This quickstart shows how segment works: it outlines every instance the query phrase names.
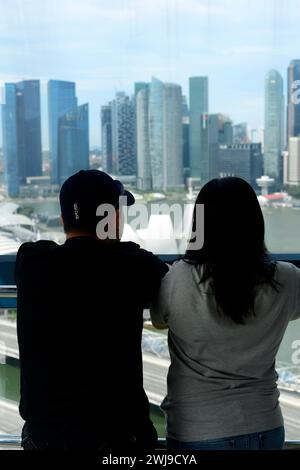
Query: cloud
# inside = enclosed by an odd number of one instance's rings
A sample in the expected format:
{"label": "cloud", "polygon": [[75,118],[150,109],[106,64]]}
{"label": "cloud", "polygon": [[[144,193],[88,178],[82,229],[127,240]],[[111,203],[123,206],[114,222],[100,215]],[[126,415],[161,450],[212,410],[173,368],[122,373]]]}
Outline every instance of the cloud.
{"label": "cloud", "polygon": [[52,78],[76,81],[79,101],[88,100],[90,104],[93,130],[95,134],[99,131],[99,106],[114,97],[115,91],[123,89],[131,94],[134,81],[151,79],[153,74],[165,81],[172,81],[181,85],[187,95],[188,77],[192,75],[209,75],[212,110],[232,114],[239,120],[256,119],[261,121],[261,108],[255,108],[256,96],[263,96],[264,76],[269,68],[277,68],[285,78],[288,62],[300,55],[298,43],[300,18],[299,0],[234,0],[0,0],[0,79],[1,83],[29,78]]}

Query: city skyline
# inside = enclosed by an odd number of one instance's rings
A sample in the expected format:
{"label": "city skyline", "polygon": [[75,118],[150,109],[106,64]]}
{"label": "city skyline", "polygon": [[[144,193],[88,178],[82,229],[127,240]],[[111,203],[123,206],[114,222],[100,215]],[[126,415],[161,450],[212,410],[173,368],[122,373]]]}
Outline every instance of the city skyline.
{"label": "city skyline", "polygon": [[[144,182],[151,181],[150,186],[155,190],[166,190],[184,185],[183,158],[183,125],[189,121],[189,131],[187,135],[189,141],[190,171],[186,174],[199,181],[205,182],[218,175],[218,146],[223,144],[246,143],[250,142],[246,123],[234,124],[228,115],[209,113],[209,79],[202,77],[189,77],[189,107],[180,85],[163,82],[153,76],[151,83],[141,82],[134,82],[135,95],[128,96],[123,92],[117,92],[115,98],[101,108],[100,132],[111,140],[111,155],[104,153],[103,167],[112,164],[112,173],[119,175],[136,175],[144,188]],[[82,168],[88,168],[89,142],[89,104],[78,106],[75,82],[49,80],[48,87],[49,132],[51,163],[51,182],[59,185],[71,174]],[[5,173],[9,188],[10,178],[24,184],[27,176],[41,176],[41,143],[40,82],[36,80],[5,84],[6,100],[10,99],[9,89],[13,89],[15,104],[8,103],[2,107],[4,119],[3,135],[8,143],[11,133],[8,129],[8,120],[11,113],[16,113],[17,118],[36,119],[34,126],[39,132],[39,171],[32,166],[37,161],[37,157],[33,158],[31,165],[32,169],[27,169],[28,151],[32,146],[31,136],[32,120],[27,132],[17,120],[16,134],[11,145],[18,145],[14,152],[18,157],[10,156],[7,142],[4,151]],[[270,70],[266,76],[265,99],[265,174],[275,178],[276,182],[282,180],[281,161],[281,153],[284,147],[283,124],[284,103],[282,78],[276,70]],[[103,110],[110,107],[110,120],[103,122]],[[299,124],[297,114],[292,122],[296,129]],[[19,193],[15,188],[7,192],[12,195]],[[14,175],[15,160],[17,164],[18,177]],[[291,115],[290,95],[287,116]],[[107,132],[106,122],[110,124],[110,138]],[[150,164],[150,173],[145,171],[148,160]],[[141,94],[142,99],[140,111],[137,106]],[[292,64],[300,61],[292,61],[288,69],[289,77]],[[148,97],[142,95],[147,89]],[[12,170],[8,170],[8,162]],[[140,174],[141,167],[144,174]]]}
{"label": "city skyline", "polygon": [[[76,99],[81,102],[76,80],[44,79],[35,78],[37,79],[24,79],[19,82],[34,81],[38,81],[40,85],[41,128],[42,132],[42,151],[49,151],[51,146],[50,139],[51,132],[49,130],[50,125],[49,118],[49,85],[51,82],[64,83],[72,83],[76,88]],[[240,121],[234,119],[230,110],[213,110],[209,104],[209,115],[221,114],[228,116],[235,126],[243,125],[247,125],[250,141],[252,132],[258,132],[265,129],[265,100],[266,86],[265,82],[267,74],[273,70],[279,74],[283,81],[284,115],[284,132],[286,137],[287,117],[287,86],[288,80],[283,79],[288,74],[289,67],[292,62],[300,62],[300,59],[291,59],[287,66],[283,75],[277,70],[273,69],[267,70],[262,81],[264,91],[262,105],[262,122],[260,126],[256,127],[252,127],[248,121]],[[151,76],[148,81],[143,82],[135,80],[131,85],[131,89],[128,94],[124,89],[117,90],[114,94],[109,96],[106,102],[102,103],[96,113],[96,122],[92,123],[91,112],[91,107],[93,107],[93,103],[89,103],[90,124],[89,128],[96,127],[99,135],[97,142],[92,142],[90,136],[90,148],[102,148],[102,143],[101,128],[99,131],[99,113],[101,113],[101,108],[106,106],[117,94],[121,93],[133,98],[135,95],[135,86],[141,84],[150,83],[153,76]],[[12,82],[3,82],[1,87],[1,78],[0,80],[0,106],[5,103],[5,85],[18,83],[18,81]],[[209,76],[195,76],[195,78],[204,78],[208,79],[209,85],[208,95],[209,103],[211,102],[211,82]],[[190,93],[190,87],[187,87],[187,93],[182,93],[183,98],[189,97]],[[183,90],[183,87],[177,82],[171,82],[167,81],[164,83],[169,83],[178,86]],[[0,132],[0,149],[3,145],[2,136]],[[194,76],[192,77],[186,77],[187,84]],[[0,111],[0,128],[2,120],[2,114]],[[188,103],[188,110],[190,108]]]}
{"label": "city skyline", "polygon": [[41,91],[43,126],[43,149],[49,148],[47,132],[46,78],[73,81],[77,83],[77,94],[80,102],[90,102],[90,139],[92,147],[100,145],[100,132],[97,119],[100,107],[120,90],[133,95],[133,84],[136,80],[149,82],[152,75],[160,77],[161,81],[176,83],[182,87],[183,94],[188,95],[188,76],[208,76],[210,81],[210,113],[228,113],[235,123],[247,121],[251,128],[262,128],[264,120],[264,77],[268,70],[276,68],[283,77],[286,91],[286,70],[290,61],[299,57],[297,36],[300,14],[297,1],[290,0],[283,6],[273,0],[266,0],[256,9],[249,0],[216,0],[212,3],[205,0],[144,0],[140,2],[133,0],[109,2],[101,0],[88,0],[84,3],[77,0],[60,0],[58,9],[55,0],[21,2],[0,0],[1,11],[0,28],[1,35],[0,62],[2,74],[0,82],[16,82],[24,79],[41,78]]}

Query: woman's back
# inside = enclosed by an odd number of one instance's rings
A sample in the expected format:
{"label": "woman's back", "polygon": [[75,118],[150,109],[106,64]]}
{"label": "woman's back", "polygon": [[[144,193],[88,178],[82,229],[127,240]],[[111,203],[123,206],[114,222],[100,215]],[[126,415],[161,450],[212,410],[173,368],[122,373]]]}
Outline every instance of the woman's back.
{"label": "woman's back", "polygon": [[[154,323],[166,323],[169,327],[169,342],[171,361],[168,377],[168,394],[162,405],[168,416],[168,436],[181,441],[195,441],[219,438],[272,429],[282,426],[283,421],[278,401],[279,394],[276,384],[275,358],[283,336],[289,321],[300,317],[300,270],[288,263],[277,263],[274,277],[278,290],[268,283],[259,284],[255,287],[254,314],[245,319],[245,324],[237,324],[229,317],[219,313],[210,278],[202,283],[203,266],[181,261],[174,265],[164,279],[157,301],[152,308],[152,318]],[[234,296],[234,279],[232,279],[232,291]]]}

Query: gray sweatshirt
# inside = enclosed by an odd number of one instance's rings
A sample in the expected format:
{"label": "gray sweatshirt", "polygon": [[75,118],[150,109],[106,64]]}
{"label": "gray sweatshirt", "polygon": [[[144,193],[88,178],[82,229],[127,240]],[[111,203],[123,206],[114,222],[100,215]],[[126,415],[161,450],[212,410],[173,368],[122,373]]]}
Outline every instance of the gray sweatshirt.
{"label": "gray sweatshirt", "polygon": [[[262,285],[257,288],[255,299],[255,316],[246,320],[246,325],[237,325],[230,319],[217,313],[215,297],[212,292],[210,280],[200,284],[202,269],[182,261],[174,264],[163,280],[158,296],[151,308],[151,315],[153,323],[169,326],[169,344],[171,363],[168,374],[168,392],[161,406],[167,417],[167,436],[185,442],[189,442],[228,437],[269,430],[283,425],[283,419],[278,400],[279,394],[276,383],[275,358],[289,321],[300,317],[300,270],[290,263],[278,262],[274,278],[281,283],[278,292],[269,285]],[[295,323],[295,327],[299,328],[299,340],[300,336],[299,324]]]}

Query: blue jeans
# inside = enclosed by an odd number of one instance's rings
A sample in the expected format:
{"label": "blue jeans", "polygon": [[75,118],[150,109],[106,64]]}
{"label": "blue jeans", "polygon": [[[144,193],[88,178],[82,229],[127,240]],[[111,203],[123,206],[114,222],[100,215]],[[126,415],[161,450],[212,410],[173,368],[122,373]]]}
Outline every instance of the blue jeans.
{"label": "blue jeans", "polygon": [[285,435],[284,426],[267,431],[224,438],[210,440],[191,442],[181,442],[171,438],[167,438],[167,449],[179,451],[200,450],[260,450],[258,449],[267,450],[281,450],[283,447],[285,439]]}

